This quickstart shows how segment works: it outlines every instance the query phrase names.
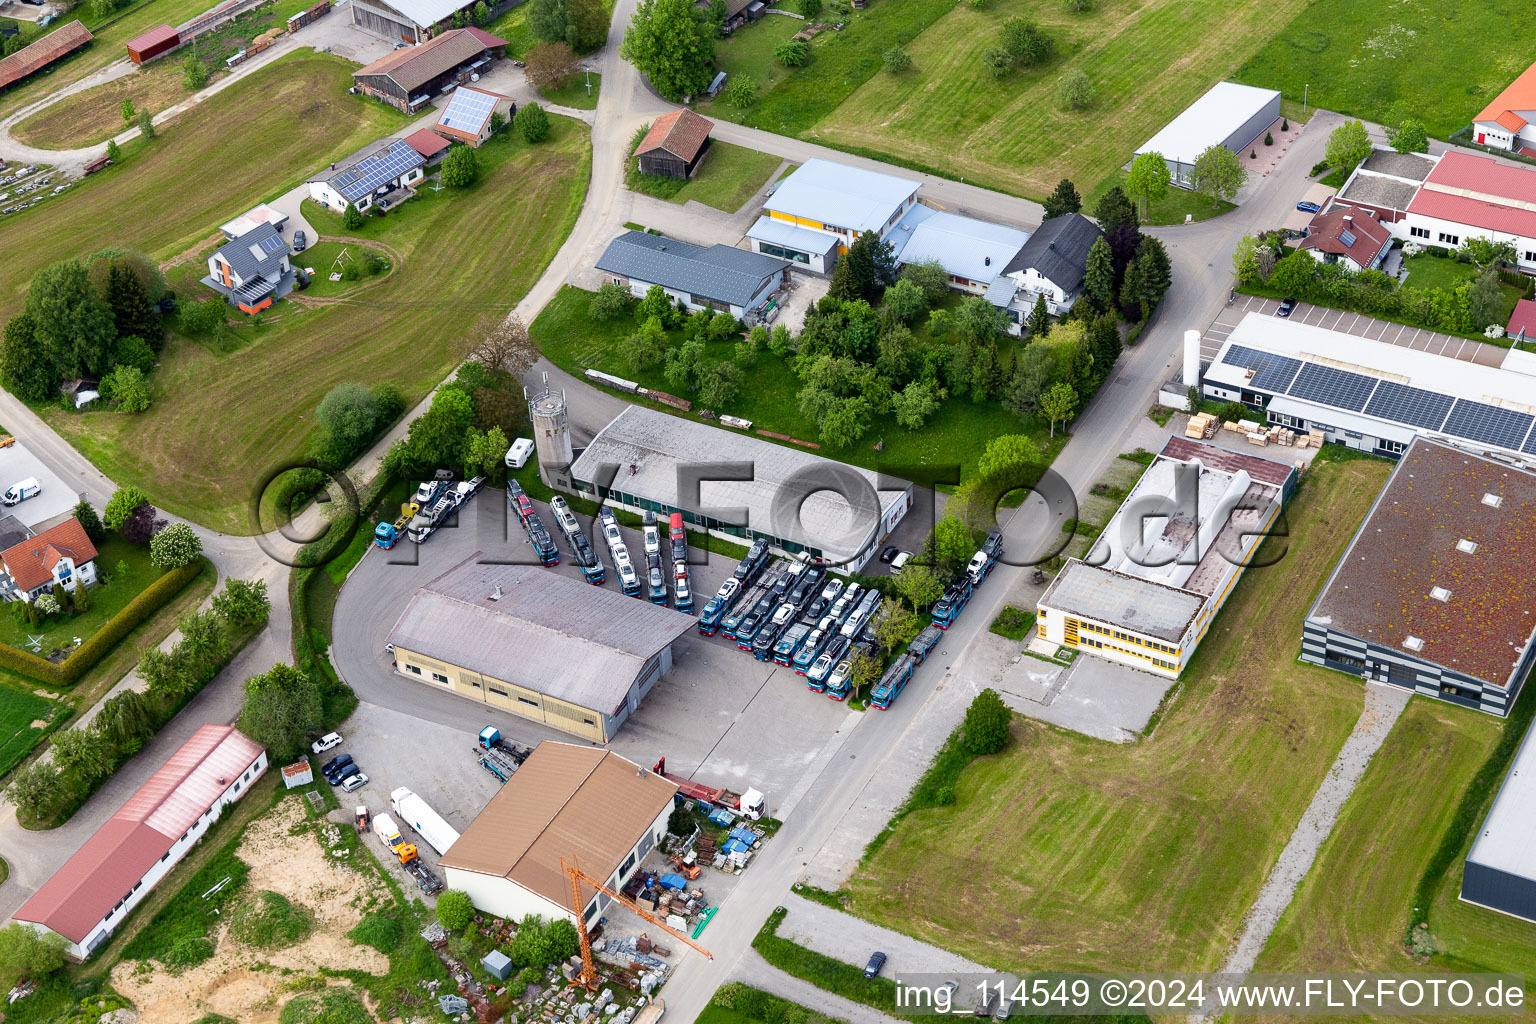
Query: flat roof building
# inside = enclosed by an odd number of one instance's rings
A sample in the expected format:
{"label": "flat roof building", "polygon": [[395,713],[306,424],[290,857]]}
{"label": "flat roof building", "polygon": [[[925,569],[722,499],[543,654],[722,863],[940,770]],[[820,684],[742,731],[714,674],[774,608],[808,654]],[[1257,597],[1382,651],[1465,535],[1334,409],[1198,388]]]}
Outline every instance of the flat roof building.
{"label": "flat roof building", "polygon": [[41,933],[53,932],[65,938],[69,956],[83,961],[101,946],[157,884],[219,819],[224,808],[238,800],[267,767],[266,750],[231,726],[204,724],[14,914],[14,919]]}
{"label": "flat roof building", "polygon": [[1175,679],[1190,659],[1260,542],[1295,489],[1296,470],[1280,463],[1197,441],[1172,437],[1147,468],[1084,559],[1070,559],[1037,603],[1037,633],[1042,639]]}
{"label": "flat roof building", "polygon": [[1157,151],[1165,159],[1174,183],[1189,188],[1194,163],[1202,152],[1214,145],[1221,145],[1237,153],[1245,153],[1272,125],[1281,120],[1281,92],[1223,81],[1216,84],[1137,150],[1136,155]]}
{"label": "flat roof building", "polygon": [[[1008,226],[942,211],[918,202],[901,218],[889,239],[898,262],[904,265],[933,261],[944,267],[950,288],[964,293],[986,295],[1030,238],[1030,232]],[[1008,294],[1009,301],[1017,291],[1015,287]],[[1007,308],[1004,301],[995,303]]]}
{"label": "flat roof building", "polygon": [[707,309],[726,312],[740,319],[762,308],[770,297],[786,284],[791,263],[783,259],[722,244],[704,247],[641,231],[629,230],[611,242],[595,264],[608,280],[628,288],[634,296],[643,298],[654,284],[663,288],[674,302],[683,302],[690,310]]}
{"label": "flat roof building", "polygon": [[396,673],[592,741],[607,742],[672,665],[672,643],[694,625],[693,617],[581,583],[539,566],[483,564],[479,551],[420,588],[403,610],[389,634]]}
{"label": "flat roof building", "polygon": [[1460,896],[1461,900],[1536,923],[1536,745],[1532,741],[1533,732],[1528,730],[1465,861]]}
{"label": "flat roof building", "polygon": [[1250,312],[1229,335],[1203,377],[1203,394],[1218,401],[1238,401],[1265,412],[1268,422],[1300,431],[1320,430],[1328,441],[1395,459],[1417,435],[1446,439],[1457,445],[1520,460],[1535,461],[1536,385],[1528,353],[1509,351],[1497,367],[1320,328],[1296,321]]}
{"label": "flat roof building", "polygon": [[822,558],[841,571],[854,572],[864,566],[912,505],[913,485],[794,448],[642,407],[628,406],[595,436],[570,468],[573,490],[592,499],[607,485],[606,501],[611,505],[666,515],[679,511],[688,524],[725,538],[739,541],[763,538],[781,552]]}
{"label": "flat roof building", "polygon": [[830,272],[836,259],[835,249],[845,251],[865,230],[885,239],[915,202],[919,183],[912,180],[812,157],[777,184],[762,206],[766,212],[747,232],[753,250],[807,265],[816,272]]}
{"label": "flat roof building", "polygon": [[[467,892],[478,910],[506,919],[519,919],[528,914],[575,920],[571,885],[560,862],[575,863],[588,875],[605,880],[611,889],[620,890],[647,855],[664,838],[677,786],[609,750],[546,741],[539,745],[471,823],[440,861],[449,888]],[[609,905],[610,898],[582,882],[584,917],[592,925]]]}
{"label": "flat roof building", "polygon": [[1433,440],[1418,438],[1411,443],[1304,621],[1301,660],[1501,716],[1506,716],[1531,665],[1536,626],[1530,610],[1536,606],[1536,557],[1528,540],[1536,529],[1536,474]]}

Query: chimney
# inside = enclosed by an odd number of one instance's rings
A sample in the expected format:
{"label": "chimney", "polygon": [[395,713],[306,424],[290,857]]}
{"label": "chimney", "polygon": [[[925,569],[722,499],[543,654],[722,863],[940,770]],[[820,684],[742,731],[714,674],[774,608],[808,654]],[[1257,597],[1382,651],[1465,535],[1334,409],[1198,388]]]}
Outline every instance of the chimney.
{"label": "chimney", "polygon": [[991,266],[991,259],[989,255],[984,258],[984,266]]}
{"label": "chimney", "polygon": [[494,591],[490,598],[493,601],[498,601],[502,598],[503,594],[501,585],[498,583],[495,587]]}
{"label": "chimney", "polygon": [[1353,219],[1352,215],[1345,215],[1343,218],[1344,223],[1348,225],[1352,224]]}

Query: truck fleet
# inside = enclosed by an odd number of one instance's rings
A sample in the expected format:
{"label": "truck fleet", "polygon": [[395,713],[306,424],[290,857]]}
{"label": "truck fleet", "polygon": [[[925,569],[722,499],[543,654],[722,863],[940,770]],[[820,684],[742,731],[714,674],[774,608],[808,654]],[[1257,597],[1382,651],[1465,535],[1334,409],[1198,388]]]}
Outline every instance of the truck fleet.
{"label": "truck fleet", "polygon": [[639,577],[621,533],[615,514],[607,505],[602,505],[598,511],[599,524],[619,578],[621,591],[627,596],[638,596],[640,591]]}
{"label": "truck fleet", "polygon": [[420,797],[408,788],[402,787],[391,792],[391,807],[397,817],[408,826],[441,856],[460,838],[460,833],[450,825]]}
{"label": "truck fleet", "polygon": [[677,610],[691,613],[694,606],[691,584],[687,562],[687,546],[685,530],[681,513],[671,513],[669,525],[669,539],[673,570],[674,605]]}
{"label": "truck fleet", "polygon": [[483,486],[486,479],[482,476],[455,483],[450,479],[440,478],[421,482],[411,501],[402,504],[400,516],[390,523],[381,522],[375,527],[374,540],[376,545],[385,549],[391,549],[402,536],[418,544],[425,542],[439,527]]}
{"label": "truck fleet", "polygon": [[662,568],[660,531],[654,513],[647,511],[643,515],[642,528],[643,545],[646,558],[647,588],[648,599],[652,604],[665,605],[667,601],[667,590]]}
{"label": "truck fleet", "polygon": [[566,500],[558,494],[550,498],[549,505],[557,527],[566,540],[576,564],[589,584],[600,585],[605,581],[605,568],[589,541]]}

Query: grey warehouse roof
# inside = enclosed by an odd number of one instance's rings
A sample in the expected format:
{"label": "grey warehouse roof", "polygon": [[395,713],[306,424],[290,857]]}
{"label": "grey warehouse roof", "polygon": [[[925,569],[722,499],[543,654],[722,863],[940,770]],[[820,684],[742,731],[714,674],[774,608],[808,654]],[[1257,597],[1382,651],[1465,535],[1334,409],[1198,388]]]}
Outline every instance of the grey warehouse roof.
{"label": "grey warehouse roof", "polygon": [[1536,880],[1536,745],[1530,737],[1536,733],[1528,733],[1521,745],[1467,858],[1468,863],[1478,864],[1519,877]]}
{"label": "grey warehouse roof", "polygon": [[[480,564],[478,552],[417,590],[391,631],[389,642],[404,649],[533,690],[596,711],[612,714],[647,661],[695,625],[692,617],[591,586],[538,566]],[[492,599],[499,584],[502,597]]]}
{"label": "grey warehouse roof", "polygon": [[898,261],[905,264],[938,261],[948,273],[988,284],[1002,274],[1004,269],[1028,241],[1029,233],[1019,229],[937,210],[919,203],[905,214],[890,236]]}
{"label": "grey warehouse roof", "polygon": [[741,307],[748,306],[770,278],[781,273],[790,263],[779,258],[719,244],[707,248],[631,229],[610,243],[595,265],[598,269],[650,284],[655,284]]}
{"label": "grey warehouse roof", "polygon": [[249,279],[266,275],[280,270],[282,258],[292,251],[274,224],[268,222],[260,225],[220,247],[217,254],[231,269],[233,273],[242,279]]}
{"label": "grey warehouse roof", "polygon": [[1080,214],[1072,213],[1044,221],[1007,265],[1005,273],[1021,272],[1033,268],[1042,276],[1068,293],[1075,292],[1085,278],[1087,252],[1103,233],[1095,223]]}
{"label": "grey warehouse roof", "polygon": [[[642,407],[629,405],[594,438],[572,466],[572,476],[584,482],[602,482],[608,477],[599,470],[606,465],[616,467],[611,489],[655,501],[670,508],[689,507],[719,520],[743,524],[763,534],[820,549],[830,561],[843,561],[859,554],[877,529],[882,513],[908,498],[909,483],[888,480],[881,490],[878,474],[802,451]],[[702,477],[696,509],[680,500],[679,472],[697,466]],[[744,481],[709,479],[727,475],[717,467],[722,463],[749,464],[754,479]],[[853,496],[854,502],[831,488],[840,488]]]}
{"label": "grey warehouse roof", "polygon": [[1129,629],[1176,644],[1180,642],[1186,629],[1203,607],[1205,599],[1198,594],[1141,578],[1072,560],[1064,568],[1041,599],[1040,604],[1076,615]]}

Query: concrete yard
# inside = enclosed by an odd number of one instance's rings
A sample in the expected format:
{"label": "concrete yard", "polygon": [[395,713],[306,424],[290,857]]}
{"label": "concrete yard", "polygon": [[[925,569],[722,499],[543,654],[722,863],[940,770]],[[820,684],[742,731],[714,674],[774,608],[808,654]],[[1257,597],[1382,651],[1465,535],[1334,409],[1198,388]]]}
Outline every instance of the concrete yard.
{"label": "concrete yard", "polygon": [[38,495],[3,510],[31,528],[68,513],[79,501],[78,486],[65,481],[53,472],[20,441],[7,448],[0,450],[0,492],[23,479],[35,478],[42,487]]}
{"label": "concrete yard", "polygon": [[[859,713],[806,689],[802,678],[789,669],[756,661],[729,642],[689,631],[674,646],[674,666],[620,729],[608,748],[648,768],[665,755],[669,771],[738,790],[751,785],[767,793],[769,814],[779,816],[841,742]],[[465,507],[456,528],[440,529],[419,548],[406,542],[389,551],[371,547],[346,583],[336,605],[333,655],[338,671],[365,703],[358,716],[386,713],[420,721],[421,733],[411,733],[404,744],[383,744],[380,751],[419,746],[421,769],[412,776],[428,775],[437,764],[465,765],[485,775],[468,753],[480,728],[493,723],[515,742],[531,745],[546,740],[585,742],[536,722],[436,690],[394,673],[385,645],[392,626],[415,589],[479,550],[488,558],[524,562],[533,555],[514,520],[509,530],[502,515],[504,492],[486,490]],[[691,549],[690,554],[708,561],[690,567],[699,608],[734,569],[736,560]],[[624,530],[631,553],[643,562],[643,546],[638,531]],[[579,572],[567,559],[548,570],[579,579]],[[389,788],[370,784],[387,799]],[[607,564],[606,549],[599,537],[597,545]],[[381,772],[389,761],[372,758]],[[618,588],[612,574],[605,587]],[[440,808],[455,826],[461,822]],[[554,522],[541,505],[546,524]]]}

